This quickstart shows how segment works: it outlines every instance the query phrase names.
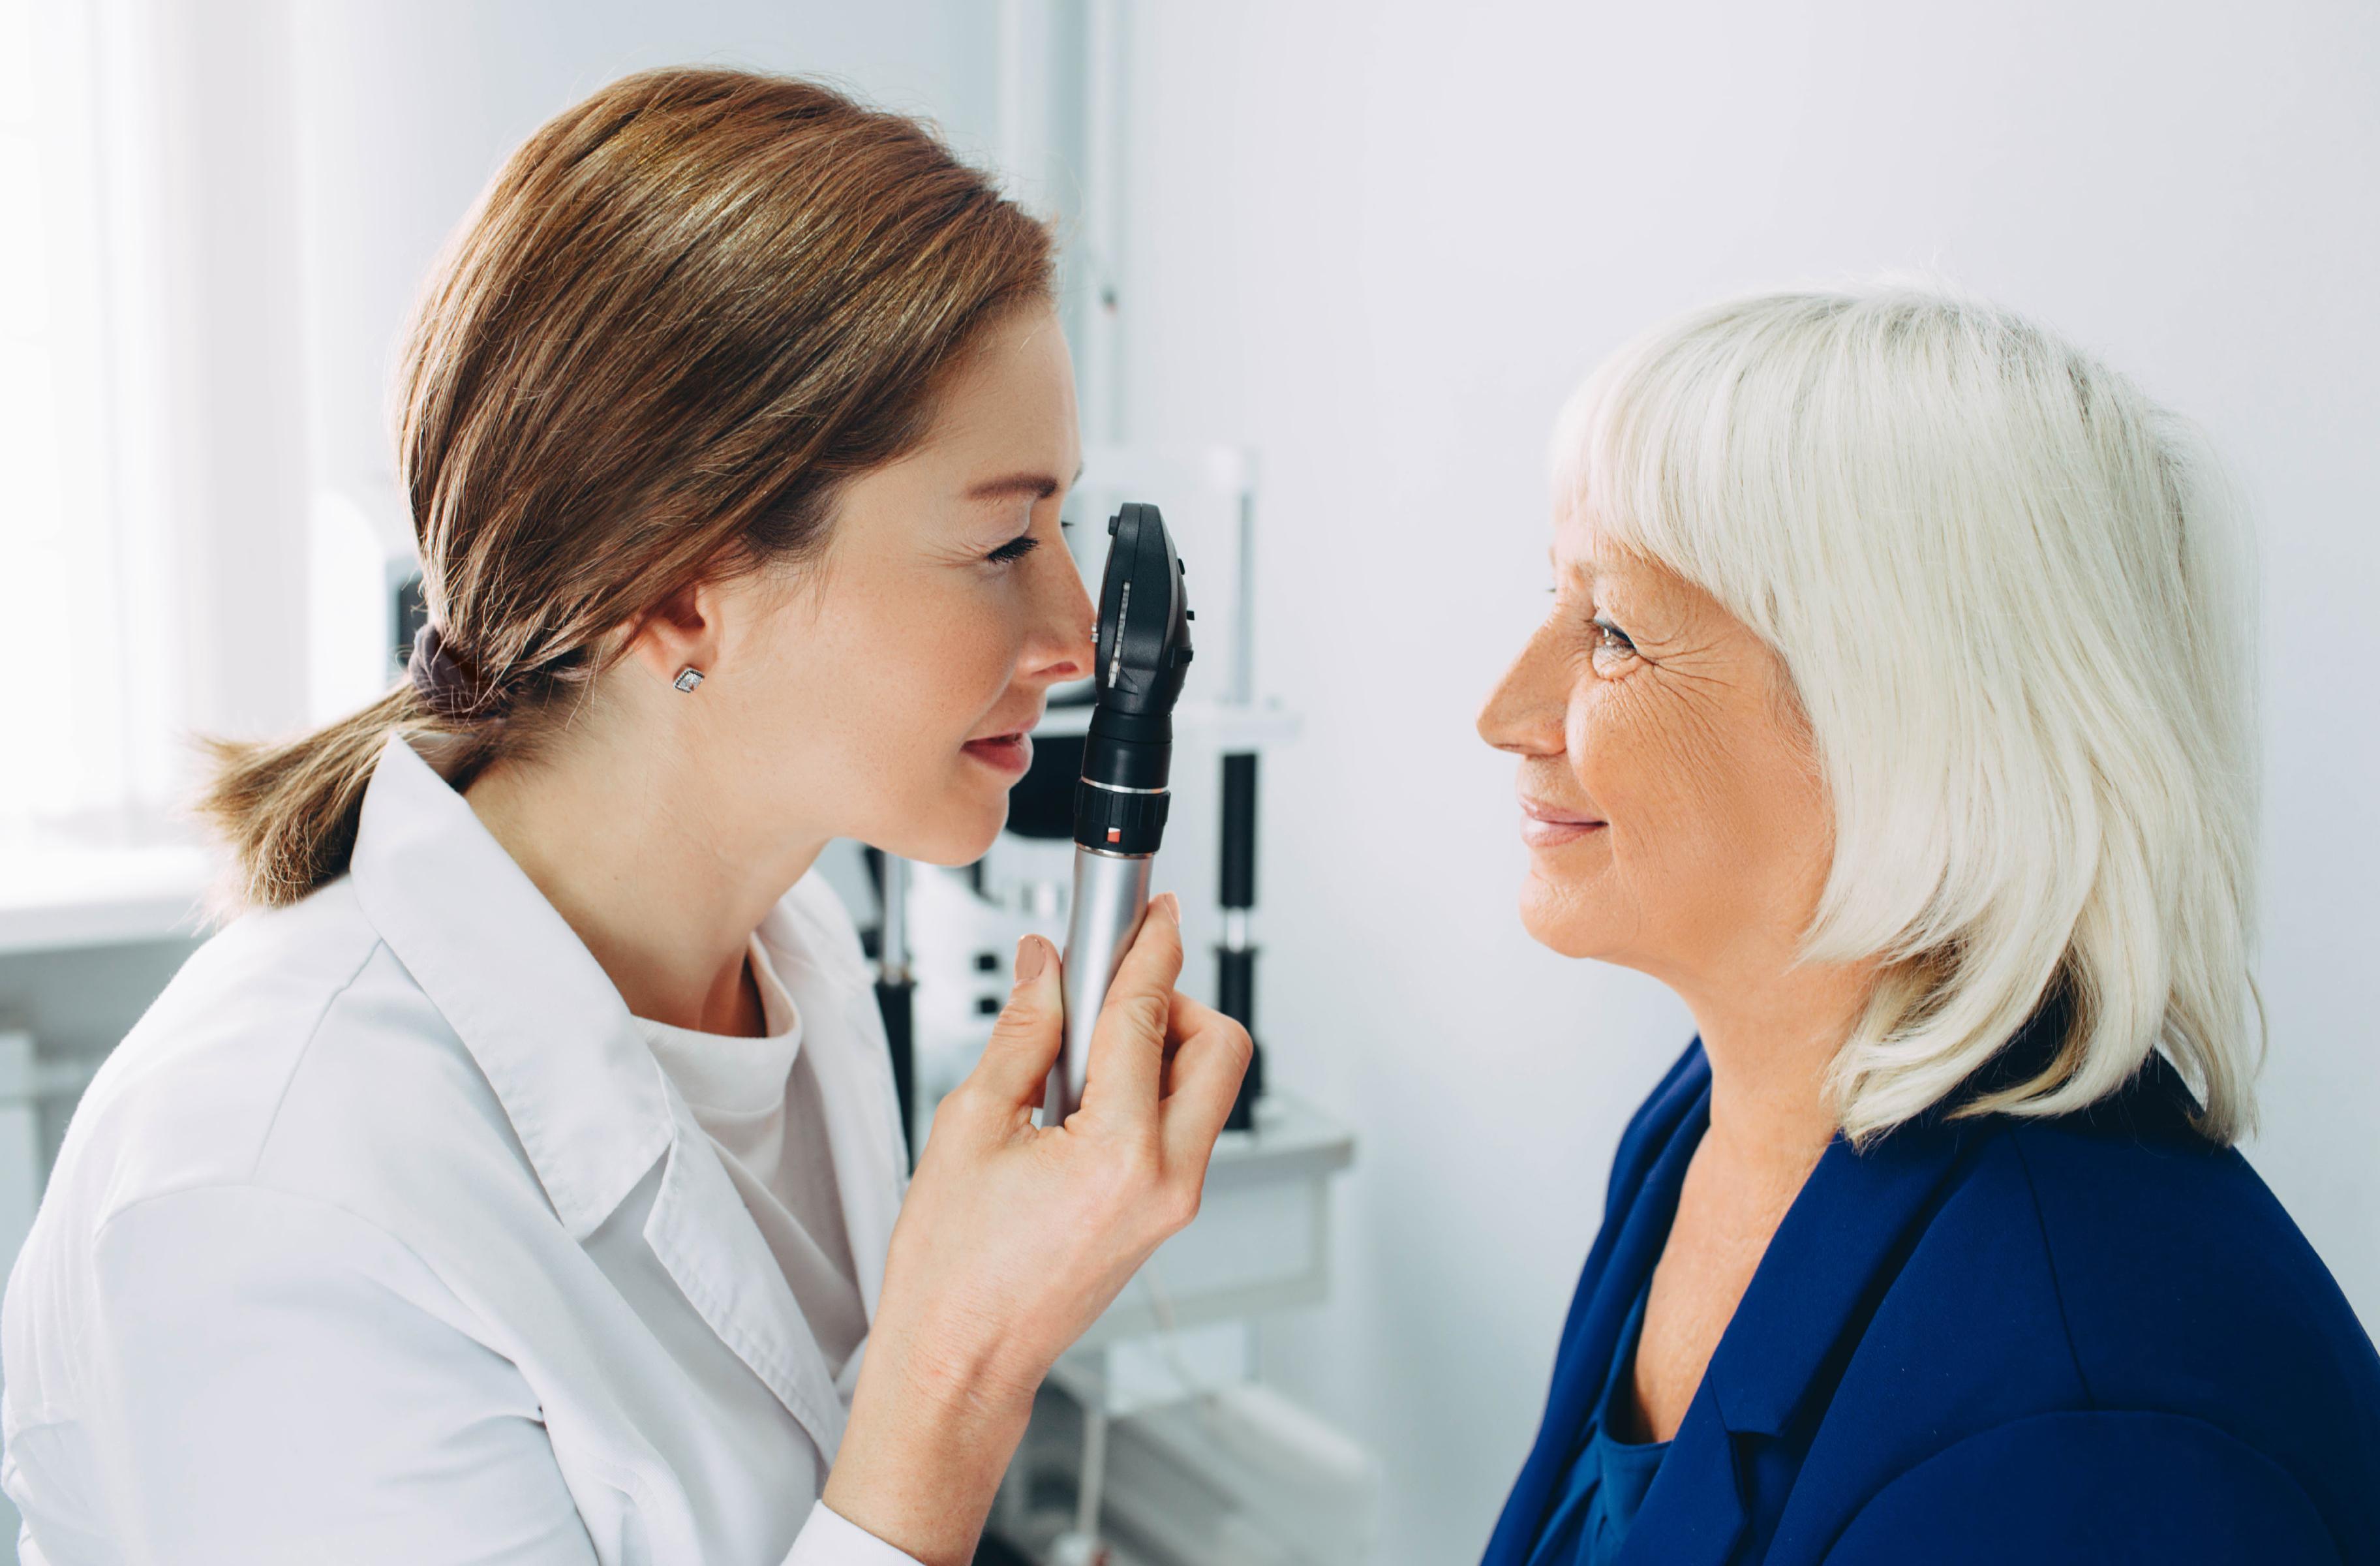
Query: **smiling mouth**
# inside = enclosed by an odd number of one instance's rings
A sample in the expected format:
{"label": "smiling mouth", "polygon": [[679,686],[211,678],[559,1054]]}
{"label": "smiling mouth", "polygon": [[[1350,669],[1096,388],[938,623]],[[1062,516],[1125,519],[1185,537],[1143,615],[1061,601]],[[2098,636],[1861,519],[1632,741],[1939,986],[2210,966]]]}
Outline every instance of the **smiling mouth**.
{"label": "smiling mouth", "polygon": [[1564,810],[1524,796],[1520,800],[1523,816],[1521,833],[1525,844],[1532,847],[1552,847],[1576,841],[1606,829],[1609,822],[1573,811]]}

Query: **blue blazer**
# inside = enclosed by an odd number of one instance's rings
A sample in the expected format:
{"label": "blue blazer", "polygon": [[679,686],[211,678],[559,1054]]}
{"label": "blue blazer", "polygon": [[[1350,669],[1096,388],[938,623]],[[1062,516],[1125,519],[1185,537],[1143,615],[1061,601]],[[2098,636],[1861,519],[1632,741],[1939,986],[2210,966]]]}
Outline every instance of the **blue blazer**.
{"label": "blue blazer", "polygon": [[[1769,1244],[1618,1556],[1621,1563],[1867,1566],[2139,1562],[2380,1563],[2380,1360],[2332,1278],[2276,1199],[2237,1151],[2210,1148],[2188,1125],[2194,1102],[2172,1068],[2155,1057],[2127,1090],[2086,1113],[2055,1120],[1924,1118],[1856,1153],[1840,1138],[1826,1151]],[[1688,1160],[1707,1123],[1710,1074],[1697,1039],[1635,1115],[1616,1154],[1605,1212],[1563,1332],[1543,1425],[1490,1540],[1486,1566],[1523,1566],[1560,1485],[1631,1308],[1664,1244]],[[2019,1067],[2052,1042],[2036,1024],[2005,1051]]]}

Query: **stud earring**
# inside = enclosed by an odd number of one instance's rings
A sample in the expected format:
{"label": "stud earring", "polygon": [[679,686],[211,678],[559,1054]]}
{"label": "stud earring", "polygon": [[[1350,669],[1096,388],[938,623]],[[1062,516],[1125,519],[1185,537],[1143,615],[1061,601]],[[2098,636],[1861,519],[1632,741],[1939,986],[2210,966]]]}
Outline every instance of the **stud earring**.
{"label": "stud earring", "polygon": [[699,669],[689,666],[681,671],[674,682],[674,688],[682,693],[691,693],[702,683],[706,676]]}

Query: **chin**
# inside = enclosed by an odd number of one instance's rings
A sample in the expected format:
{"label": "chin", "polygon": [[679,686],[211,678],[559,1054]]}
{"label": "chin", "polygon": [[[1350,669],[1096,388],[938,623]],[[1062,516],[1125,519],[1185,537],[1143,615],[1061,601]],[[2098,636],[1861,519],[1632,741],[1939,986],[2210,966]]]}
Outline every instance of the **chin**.
{"label": "chin", "polygon": [[1547,883],[1533,874],[1524,882],[1519,897],[1519,913],[1524,928],[1536,942],[1565,957],[1584,959],[1602,957],[1612,948],[1606,922],[1588,911],[1592,904],[1582,889]]}
{"label": "chin", "polygon": [[965,867],[982,858],[996,839],[1007,818],[1007,798],[1004,792],[988,802],[978,788],[964,797],[950,797],[939,802],[903,832],[889,834],[874,845],[905,859],[949,868]]}

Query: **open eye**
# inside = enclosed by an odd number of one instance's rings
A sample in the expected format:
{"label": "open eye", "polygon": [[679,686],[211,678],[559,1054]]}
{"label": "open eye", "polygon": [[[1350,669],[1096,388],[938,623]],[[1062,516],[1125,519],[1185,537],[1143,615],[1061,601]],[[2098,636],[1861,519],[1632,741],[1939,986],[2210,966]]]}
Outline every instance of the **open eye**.
{"label": "open eye", "polygon": [[1598,615],[1591,623],[1591,655],[1598,667],[1609,667],[1635,655],[1635,648],[1632,638],[1615,624]]}

